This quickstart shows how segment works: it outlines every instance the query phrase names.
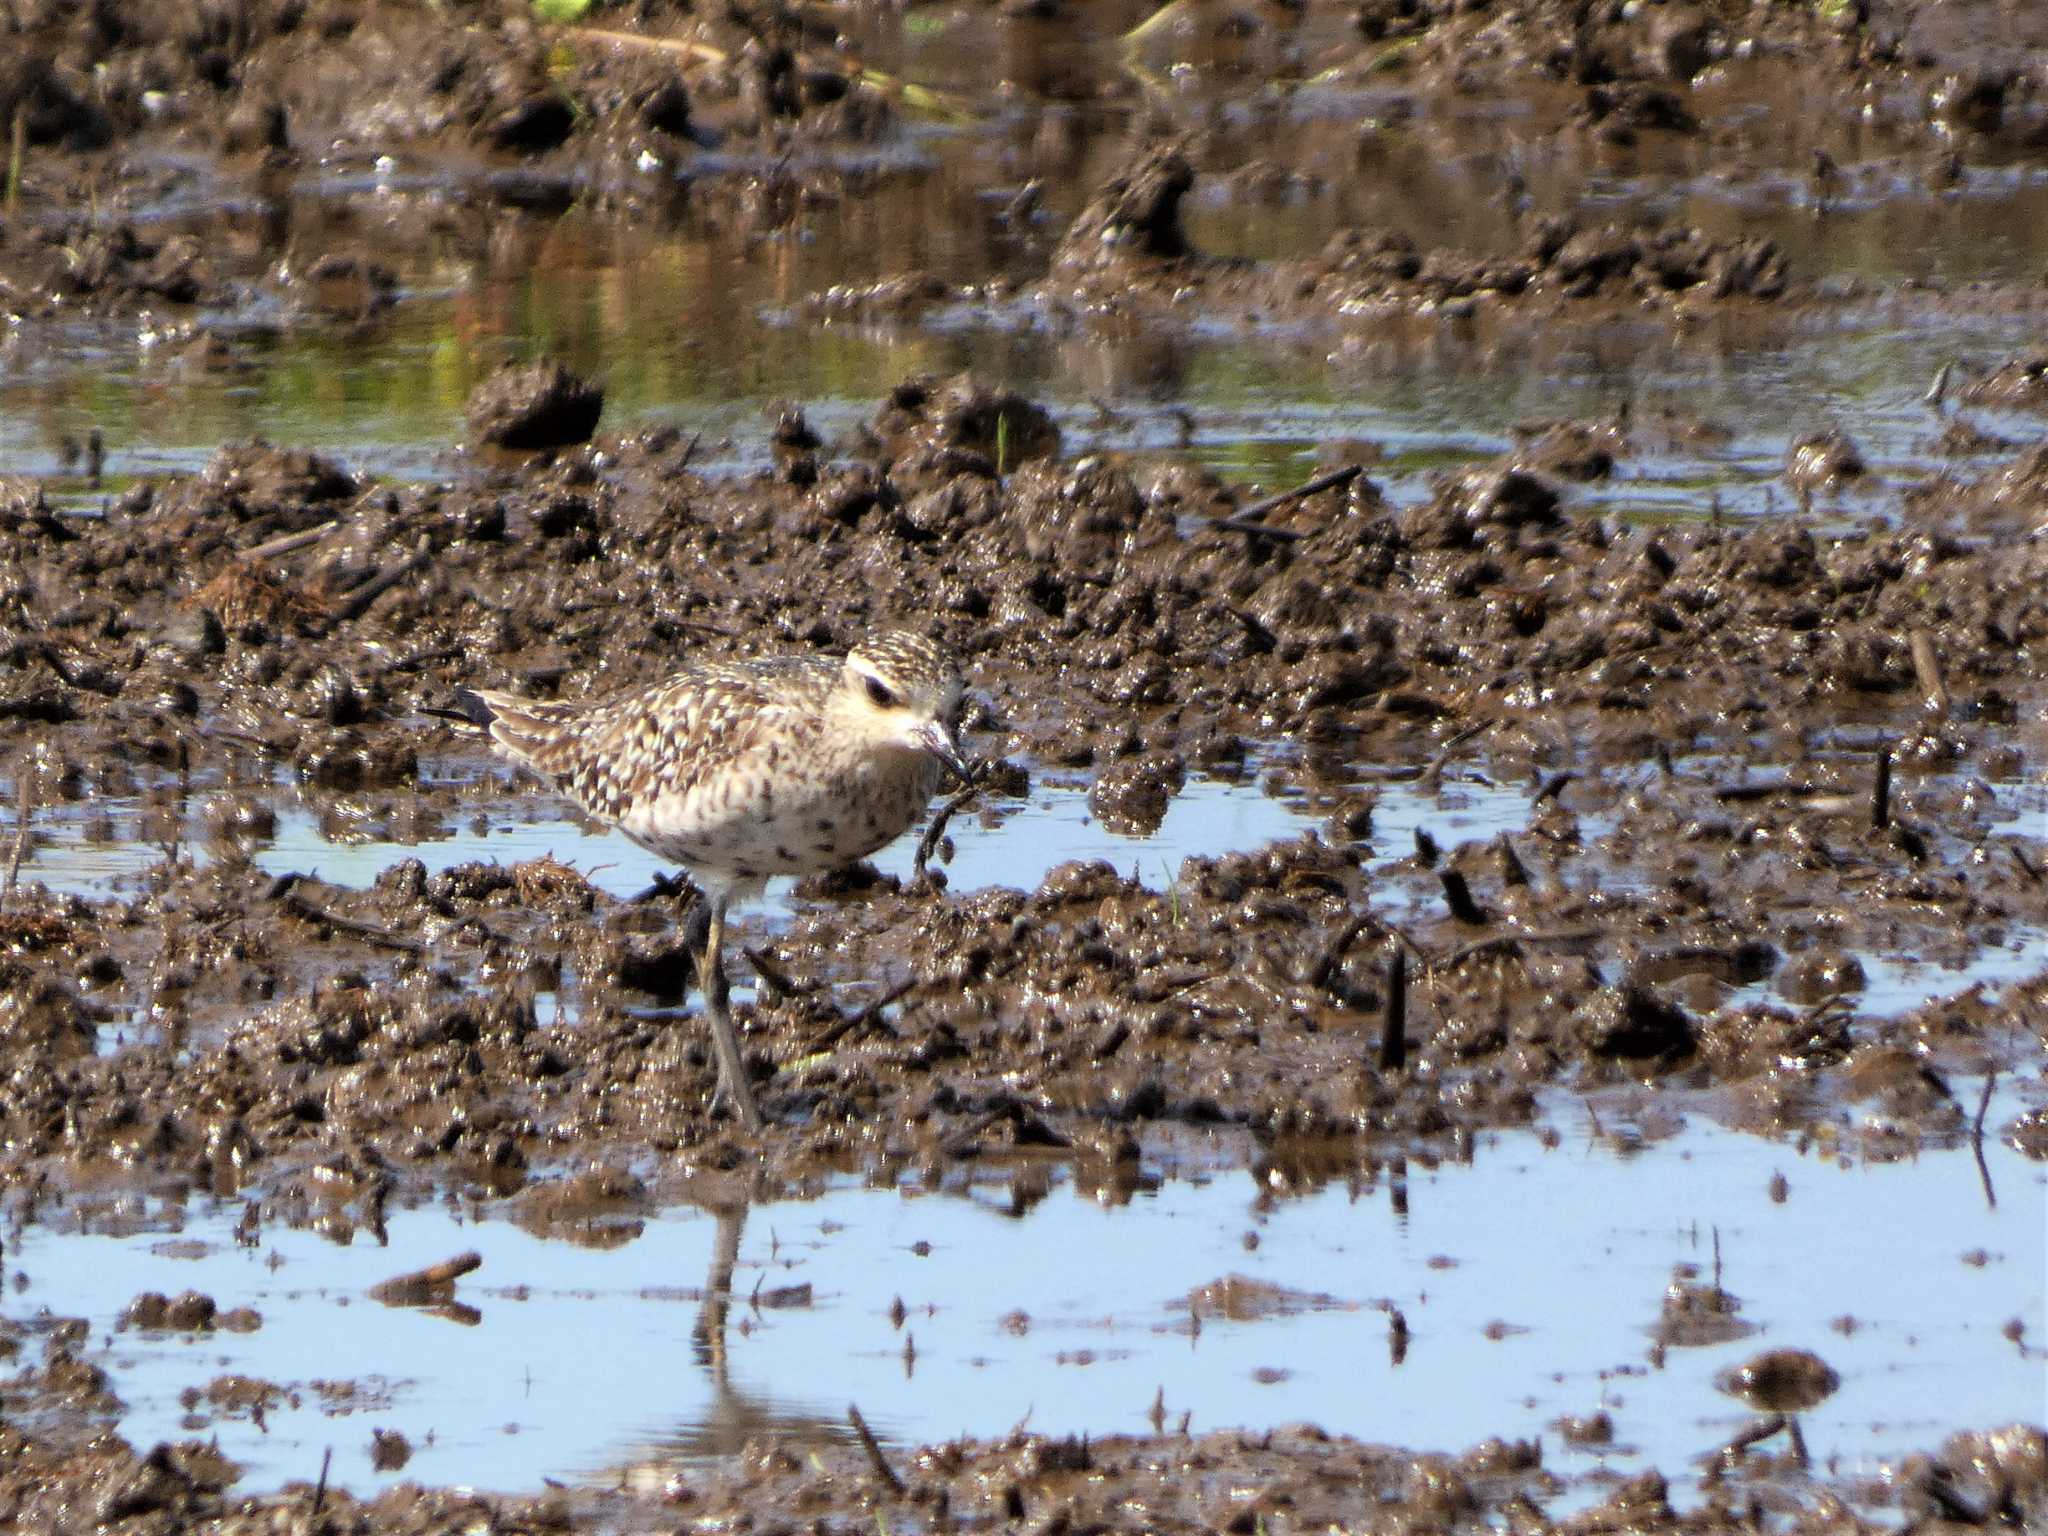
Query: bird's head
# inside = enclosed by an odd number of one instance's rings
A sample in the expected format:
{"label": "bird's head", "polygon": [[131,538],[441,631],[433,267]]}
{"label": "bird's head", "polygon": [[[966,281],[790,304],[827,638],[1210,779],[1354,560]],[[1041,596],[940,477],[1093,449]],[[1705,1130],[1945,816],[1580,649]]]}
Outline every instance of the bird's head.
{"label": "bird's head", "polygon": [[913,633],[893,630],[864,639],[845,659],[841,704],[873,740],[936,756],[963,779],[969,772],[955,732],[963,684],[951,657],[937,643]]}

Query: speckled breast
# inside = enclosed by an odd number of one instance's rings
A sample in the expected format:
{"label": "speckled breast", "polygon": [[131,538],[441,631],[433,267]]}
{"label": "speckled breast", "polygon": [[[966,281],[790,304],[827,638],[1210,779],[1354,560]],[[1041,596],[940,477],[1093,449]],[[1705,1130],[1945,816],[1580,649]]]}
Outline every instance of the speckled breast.
{"label": "speckled breast", "polygon": [[899,837],[916,821],[938,786],[941,766],[927,754],[902,751],[797,765],[785,758],[773,768],[742,763],[713,779],[638,807],[621,821],[622,830],[660,856],[693,868],[719,871],[741,879],[825,871],[873,853]]}

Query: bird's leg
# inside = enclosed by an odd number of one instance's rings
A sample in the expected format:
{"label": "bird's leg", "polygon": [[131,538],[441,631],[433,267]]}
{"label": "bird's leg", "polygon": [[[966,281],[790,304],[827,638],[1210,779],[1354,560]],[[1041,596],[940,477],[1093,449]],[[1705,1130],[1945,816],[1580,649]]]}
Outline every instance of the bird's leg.
{"label": "bird's leg", "polygon": [[763,1128],[763,1120],[745,1073],[741,1051],[728,1010],[728,988],[721,957],[726,900],[724,895],[711,896],[704,959],[699,969],[706,1015],[711,1029],[721,1086],[747,1132],[757,1132]]}

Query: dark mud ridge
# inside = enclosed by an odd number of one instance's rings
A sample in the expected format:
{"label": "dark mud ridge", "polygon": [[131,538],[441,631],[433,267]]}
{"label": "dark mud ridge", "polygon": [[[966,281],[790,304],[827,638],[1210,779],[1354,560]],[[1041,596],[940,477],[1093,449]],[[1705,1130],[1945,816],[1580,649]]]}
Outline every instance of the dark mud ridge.
{"label": "dark mud ridge", "polygon": [[[136,795],[165,818],[168,855],[134,896],[14,896],[4,918],[10,1080],[0,1177],[34,1184],[56,1160],[233,1186],[339,1158],[366,1192],[395,1178],[518,1180],[587,1145],[843,1165],[1040,1145],[1112,1167],[1134,1163],[1147,1126],[1245,1126],[1270,1143],[1434,1139],[1527,1120],[1541,1088],[1647,1077],[1717,1092],[1745,1125],[1793,1132],[1854,1099],[1905,1140],[1964,1121],[1942,1073],[2002,1068],[2041,1044],[2041,981],[1865,1018],[1856,1006],[1871,956],[1961,956],[2048,925],[2048,879],[2023,799],[2047,618],[2041,545],[1992,546],[1933,531],[1828,537],[1796,525],[1630,529],[1571,514],[1549,456],[1628,453],[1624,428],[1556,427],[1527,453],[1446,478],[1433,502],[1391,512],[1362,473],[1250,518],[1202,474],[1052,458],[1057,434],[1030,404],[959,380],[897,389],[858,444],[787,449],[773,477],[700,481],[672,434],[599,444],[448,485],[377,488],[308,453],[231,448],[204,475],[134,488],[102,519],[56,517],[22,490],[0,542],[15,583],[1,707],[19,744],[17,800],[30,811]],[[956,842],[1030,799],[1033,772],[1082,775],[1107,826],[1145,832],[1191,777],[1259,779],[1326,816],[1292,842],[1189,859],[1161,889],[1098,862],[1061,865],[1032,889],[947,890],[942,856],[909,885],[859,869],[812,882],[793,925],[756,949],[759,999],[741,1013],[750,1066],[778,1129],[744,1151],[707,1107],[712,1073],[696,1028],[647,1005],[681,1002],[694,978],[670,901],[619,904],[559,862],[426,868],[401,856],[363,890],[258,870],[286,784],[324,827],[414,840],[497,786],[473,743],[421,713],[473,682],[574,694],[652,679],[684,656],[846,646],[875,624],[931,625],[969,660],[984,749],[1008,757],[941,830]],[[1450,850],[1374,840],[1375,767],[1418,781],[1527,785],[1524,827]],[[1394,956],[1410,980],[1400,1039],[1385,1041]],[[116,1055],[96,1050],[103,1021],[148,1021]],[[987,437],[1002,419],[1009,452],[1042,454],[999,476]],[[578,1015],[536,1016],[535,992],[563,989]],[[1731,989],[1766,982],[1769,995],[1723,1008]]]}
{"label": "dark mud ridge", "polygon": [[[1512,1526],[1588,1535],[1617,1532],[1704,1536],[1755,1530],[1760,1510],[1748,1489],[1684,1514],[1673,1510],[1664,1478],[1652,1471],[1618,1483],[1604,1500],[1553,1522],[1539,1504],[1555,1487],[1533,1444],[1493,1440],[1460,1455],[1408,1455],[1295,1427],[1264,1433],[1055,1439],[1018,1432],[998,1442],[951,1442],[895,1458],[854,1445],[799,1458],[774,1447],[748,1451],[728,1472],[698,1480],[672,1478],[656,1495],[551,1494],[535,1499],[489,1498],[404,1485],[367,1504],[341,1491],[300,1482],[265,1500],[237,1499],[224,1491],[232,1472],[196,1442],[137,1455],[106,1439],[66,1455],[0,1426],[10,1474],[0,1489],[0,1507],[19,1530],[167,1530],[433,1533],[483,1528],[508,1533],[592,1530],[742,1529],[786,1533],[876,1529],[1252,1533],[1264,1529],[1444,1531]],[[2048,1443],[2037,1428],[1958,1435],[1917,1465],[1885,1501],[1921,1532],[2017,1529],[2040,1517]],[[1875,1528],[1826,1506],[1772,1510],[1772,1529],[1821,1536]]]}

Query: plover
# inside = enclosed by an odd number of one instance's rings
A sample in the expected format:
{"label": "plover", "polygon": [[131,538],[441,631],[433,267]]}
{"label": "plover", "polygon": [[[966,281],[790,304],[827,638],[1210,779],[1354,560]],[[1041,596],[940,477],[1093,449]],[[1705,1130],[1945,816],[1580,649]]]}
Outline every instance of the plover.
{"label": "plover", "polygon": [[940,783],[942,767],[968,775],[955,730],[962,681],[944,649],[915,633],[883,632],[864,640],[844,657],[784,656],[693,666],[653,685],[594,700],[547,703],[491,689],[459,692],[460,717],[486,729],[500,753],[536,773],[595,819],[610,823],[656,856],[684,867],[707,896],[709,923],[700,979],[724,1091],[749,1131],[762,1125],[727,1008],[721,949],[727,908],[759,891],[770,877],[830,870],[872,853],[896,839],[917,820]]}

